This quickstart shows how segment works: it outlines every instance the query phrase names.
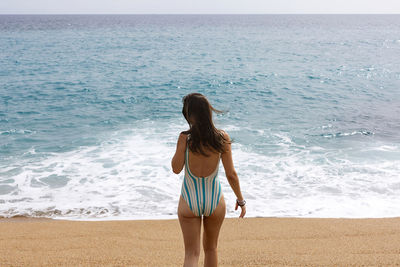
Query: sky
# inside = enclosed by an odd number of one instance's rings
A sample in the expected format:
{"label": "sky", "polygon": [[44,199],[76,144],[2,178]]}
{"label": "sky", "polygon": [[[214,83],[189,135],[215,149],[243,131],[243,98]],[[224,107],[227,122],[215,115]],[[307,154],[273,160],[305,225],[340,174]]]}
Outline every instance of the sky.
{"label": "sky", "polygon": [[283,14],[305,14],[336,14],[341,13],[360,14],[400,14],[400,0],[0,0],[0,14]]}

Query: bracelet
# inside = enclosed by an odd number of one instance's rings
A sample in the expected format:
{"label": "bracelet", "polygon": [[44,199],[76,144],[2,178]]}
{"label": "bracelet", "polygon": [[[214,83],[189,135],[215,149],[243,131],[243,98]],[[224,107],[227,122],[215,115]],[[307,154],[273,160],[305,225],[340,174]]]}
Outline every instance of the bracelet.
{"label": "bracelet", "polygon": [[240,200],[237,199],[236,201],[239,207],[240,206],[242,206],[240,207],[245,206],[246,202],[245,200],[240,201]]}

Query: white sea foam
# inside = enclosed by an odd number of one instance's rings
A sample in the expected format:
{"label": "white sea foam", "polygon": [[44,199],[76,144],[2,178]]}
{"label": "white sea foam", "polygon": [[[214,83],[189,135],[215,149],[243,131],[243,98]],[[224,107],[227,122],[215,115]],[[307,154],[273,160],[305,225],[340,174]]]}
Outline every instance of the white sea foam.
{"label": "white sea foam", "polygon": [[249,201],[248,212],[250,216],[289,216],[312,217],[385,217],[400,216],[400,210],[398,206],[400,202],[399,161],[367,163],[355,163],[348,160],[327,156],[336,152],[332,151],[324,151],[326,156],[316,155],[309,151],[301,151],[275,157],[244,152],[239,147],[234,151],[243,190]]}
{"label": "white sea foam", "polygon": [[[153,125],[154,122],[148,121],[141,126],[119,131],[96,147],[82,147],[71,152],[55,153],[43,160],[36,162],[19,162],[20,166],[10,166],[3,171],[21,170],[11,177],[15,181],[7,183],[9,193],[1,195],[0,215],[6,217],[15,215],[40,216],[59,218],[99,220],[161,218],[161,219],[176,218],[176,212],[183,174],[177,176],[171,172],[170,161],[174,151],[178,133],[184,129],[184,125]],[[242,190],[248,204],[248,216],[345,217],[385,217],[400,216],[400,183],[398,179],[400,171],[400,160],[365,162],[353,161],[341,155],[337,151],[315,146],[308,148],[297,145],[286,133],[275,133],[279,150],[272,155],[253,152],[238,142],[232,144],[234,161],[240,178]],[[227,217],[239,216],[234,210],[235,196],[229,186],[221,166],[220,178],[227,204]],[[393,152],[397,147],[384,145],[375,149]]]}
{"label": "white sea foam", "polygon": [[[74,151],[54,154],[44,160],[21,167],[24,171],[12,177],[16,181],[9,185],[18,187],[12,194],[2,195],[2,199],[7,203],[1,205],[1,215],[25,215],[29,216],[46,215],[81,217],[126,216],[136,217],[152,215],[170,215],[175,213],[175,208],[172,199],[177,199],[180,182],[179,178],[170,171],[170,160],[175,148],[170,144],[173,137],[160,139],[152,137],[148,129],[144,130],[137,129],[133,131],[127,131],[118,133],[108,141],[104,142],[98,147],[83,147]],[[142,133],[147,131],[147,135]]]}

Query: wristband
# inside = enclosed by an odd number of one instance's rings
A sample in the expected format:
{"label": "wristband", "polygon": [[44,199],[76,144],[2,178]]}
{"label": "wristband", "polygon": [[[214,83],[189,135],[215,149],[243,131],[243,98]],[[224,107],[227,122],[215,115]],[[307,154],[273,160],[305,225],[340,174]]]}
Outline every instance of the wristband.
{"label": "wristband", "polygon": [[240,200],[237,199],[236,201],[239,207],[240,206],[242,206],[240,207],[245,206],[246,202],[245,200],[240,201]]}

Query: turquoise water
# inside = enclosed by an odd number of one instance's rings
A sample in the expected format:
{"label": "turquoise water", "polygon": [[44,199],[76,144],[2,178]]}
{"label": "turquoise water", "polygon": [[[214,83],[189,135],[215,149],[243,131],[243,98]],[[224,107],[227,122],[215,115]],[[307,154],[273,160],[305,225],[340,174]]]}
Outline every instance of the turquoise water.
{"label": "turquoise water", "polygon": [[[174,175],[170,169],[170,162],[179,132],[187,128],[181,114],[181,98],[191,91],[205,94],[216,108],[227,111],[215,118],[217,127],[226,129],[233,139],[234,159],[251,216],[366,217],[400,216],[400,63],[400,15],[146,15],[4,16],[0,17],[0,148],[0,216],[22,215],[87,219],[175,217],[182,175]],[[228,204],[228,216],[236,216],[233,210],[234,196],[225,179],[221,179]]]}

